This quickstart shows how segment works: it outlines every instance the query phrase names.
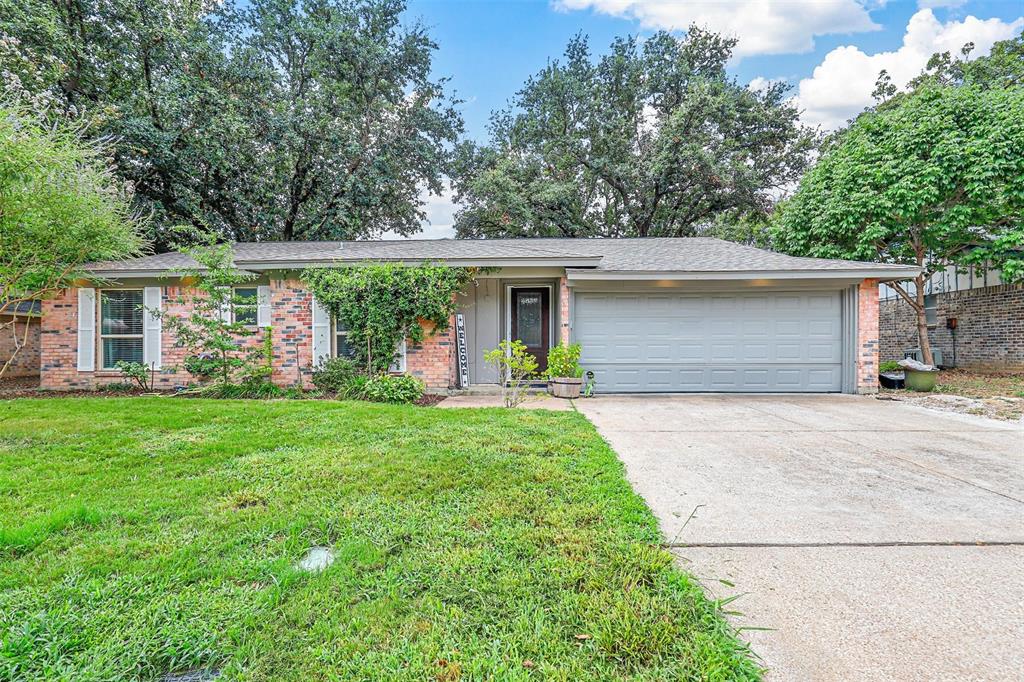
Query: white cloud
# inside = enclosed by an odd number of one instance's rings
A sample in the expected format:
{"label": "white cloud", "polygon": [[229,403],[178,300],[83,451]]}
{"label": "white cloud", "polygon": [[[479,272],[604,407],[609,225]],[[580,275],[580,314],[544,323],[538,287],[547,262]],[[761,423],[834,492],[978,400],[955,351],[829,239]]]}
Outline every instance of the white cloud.
{"label": "white cloud", "polygon": [[966,42],[975,43],[971,58],[987,55],[995,42],[1013,37],[1024,28],[1024,17],[1008,23],[996,18],[984,20],[969,16],[960,21],[939,22],[931,9],[922,9],[912,16],[908,23],[902,46],[898,50],[868,55],[855,46],[847,45],[832,50],[814,70],[812,76],[800,81],[795,99],[803,111],[802,120],[809,125],[820,125],[826,129],[836,129],[873,102],[871,94],[880,71],[886,69],[896,86],[902,88],[922,71],[932,54],[947,51],[957,54]]}
{"label": "white cloud", "polygon": [[422,231],[408,237],[402,236],[390,231],[383,234],[381,240],[426,239],[455,238],[454,223],[454,214],[457,208],[454,202],[454,191],[446,181],[444,190],[440,196],[430,194],[425,188],[421,193],[420,199],[425,203],[426,220],[422,224]]}
{"label": "white cloud", "polygon": [[780,82],[785,82],[786,79],[782,78],[773,78],[771,79],[757,76],[748,83],[747,88],[752,91],[760,93],[766,90],[770,87]]}
{"label": "white cloud", "polygon": [[855,0],[728,0],[691,2],[678,0],[553,0],[554,8],[564,11],[586,10],[639,21],[644,28],[655,29],[684,30],[692,24],[706,27],[716,32],[740,38],[734,54],[737,58],[752,55],[801,53],[813,50],[815,36],[834,34],[849,34],[877,30],[881,27],[873,22],[865,5]]}

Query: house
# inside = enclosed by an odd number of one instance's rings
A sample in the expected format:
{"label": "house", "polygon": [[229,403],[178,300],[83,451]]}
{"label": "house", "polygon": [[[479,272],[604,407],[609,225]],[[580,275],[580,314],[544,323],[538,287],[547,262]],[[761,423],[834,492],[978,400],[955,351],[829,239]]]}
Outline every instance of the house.
{"label": "house", "polygon": [[9,363],[3,378],[23,378],[39,376],[40,366],[40,315],[41,307],[39,301],[8,302],[6,306],[0,300],[0,367]]}
{"label": "house", "polygon": [[[482,354],[505,338],[521,339],[542,361],[549,347],[560,342],[581,342],[585,369],[595,372],[598,392],[873,392],[877,387],[879,283],[915,276],[916,267],[793,257],[711,238],[573,239],[238,243],[234,245],[235,266],[258,276],[240,295],[257,297],[258,305],[235,312],[256,325],[273,329],[273,380],[281,385],[308,384],[312,367],[319,359],[345,352],[346,333],[313,298],[298,276],[308,266],[348,267],[371,261],[479,266],[488,269],[458,296],[459,313],[463,315],[470,384],[497,384],[497,371],[483,363]],[[150,310],[159,306],[165,314],[181,314],[177,300],[189,282],[181,277],[195,264],[186,254],[168,253],[94,265],[91,272],[106,283],[68,289],[43,304],[41,385],[51,389],[89,388],[119,379],[113,364],[120,359],[141,361],[158,368],[157,386],[170,387],[191,380],[181,369],[184,354]],[[422,378],[430,390],[447,391],[457,385],[456,328],[430,336],[420,345],[405,343],[397,369]],[[260,343],[254,336],[241,342]]]}
{"label": "house", "polygon": [[[998,270],[976,270],[951,264],[928,279],[924,288],[924,301],[929,340],[938,366],[959,367],[981,370],[1024,370],[1024,283],[1004,283]],[[919,348],[916,312],[892,287],[882,285],[880,289],[880,344],[881,360],[898,360]],[[915,283],[907,282],[903,286],[911,296],[916,295]]]}

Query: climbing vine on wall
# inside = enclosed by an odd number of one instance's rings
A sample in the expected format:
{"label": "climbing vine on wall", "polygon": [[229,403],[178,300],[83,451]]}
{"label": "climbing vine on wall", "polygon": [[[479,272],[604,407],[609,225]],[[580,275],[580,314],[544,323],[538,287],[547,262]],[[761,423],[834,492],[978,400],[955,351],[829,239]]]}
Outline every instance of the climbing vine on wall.
{"label": "climbing vine on wall", "polygon": [[411,266],[389,263],[367,263],[356,267],[307,269],[301,276],[321,304],[347,327],[349,344],[354,348],[356,362],[374,372],[385,371],[392,362],[402,340],[407,337],[416,342],[423,341],[424,335],[421,319],[433,324],[433,333],[446,331],[456,308],[455,294],[471,282],[477,273],[477,268],[459,268],[427,264]]}

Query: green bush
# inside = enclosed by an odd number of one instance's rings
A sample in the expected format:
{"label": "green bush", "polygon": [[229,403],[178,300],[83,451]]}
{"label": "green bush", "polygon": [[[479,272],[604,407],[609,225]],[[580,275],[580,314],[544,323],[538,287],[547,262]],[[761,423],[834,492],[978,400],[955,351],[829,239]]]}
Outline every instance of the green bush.
{"label": "green bush", "polygon": [[143,391],[152,391],[154,382],[153,373],[151,369],[142,363],[123,361],[116,362],[115,366],[125,378],[135,382]]}
{"label": "green bush", "polygon": [[549,350],[547,373],[548,378],[582,378],[583,370],[579,363],[581,352],[581,347],[579,343],[566,345],[560,343]]}
{"label": "green bush", "polygon": [[183,365],[185,370],[190,374],[200,379],[204,379],[209,377],[217,371],[220,365],[219,361],[212,355],[207,353],[193,354],[184,360]]}
{"label": "green bush", "polygon": [[880,373],[900,371],[903,369],[898,363],[898,361],[887,361],[880,363],[879,368]]}
{"label": "green bush", "polygon": [[218,382],[202,386],[190,392],[191,395],[204,398],[223,399],[272,399],[301,397],[301,391],[289,389],[283,389],[274,384],[267,381],[249,381],[237,384]]}
{"label": "green bush", "polygon": [[327,393],[341,394],[345,392],[356,377],[360,375],[359,367],[350,359],[339,357],[323,360],[315,367],[312,376],[312,382],[318,389]]}
{"label": "green bush", "polygon": [[363,399],[374,402],[397,403],[413,403],[423,396],[425,387],[422,381],[410,375],[392,375],[382,374],[368,379],[362,389]]}

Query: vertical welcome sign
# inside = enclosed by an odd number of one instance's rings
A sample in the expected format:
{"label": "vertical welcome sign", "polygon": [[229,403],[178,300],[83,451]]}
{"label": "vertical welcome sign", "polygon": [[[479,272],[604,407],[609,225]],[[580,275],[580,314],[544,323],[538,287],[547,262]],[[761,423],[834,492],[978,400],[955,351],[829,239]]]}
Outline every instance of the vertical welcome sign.
{"label": "vertical welcome sign", "polygon": [[456,314],[456,333],[458,364],[459,380],[459,388],[468,388],[469,381],[468,356],[465,323],[463,314]]}

